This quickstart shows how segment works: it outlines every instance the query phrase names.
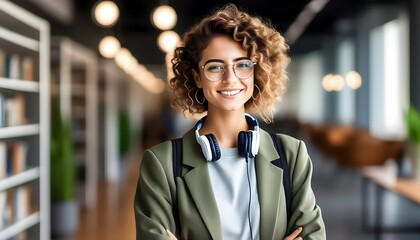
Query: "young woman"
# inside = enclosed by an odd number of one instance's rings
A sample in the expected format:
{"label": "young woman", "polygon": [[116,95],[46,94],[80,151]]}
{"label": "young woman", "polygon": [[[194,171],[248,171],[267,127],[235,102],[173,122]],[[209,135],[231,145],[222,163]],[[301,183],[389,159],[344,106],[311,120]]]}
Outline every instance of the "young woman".
{"label": "young woman", "polygon": [[176,49],[172,62],[175,76],[169,82],[173,97],[173,104],[193,114],[207,113],[182,139],[182,170],[180,176],[173,177],[173,148],[170,140],[144,151],[135,201],[137,239],[247,239],[325,239],[325,229],[320,209],[316,204],[315,197],[311,187],[312,164],[303,142],[285,135],[278,134],[286,156],[290,176],[291,196],[290,218],[288,218],[282,170],[272,163],[279,155],[269,134],[258,127],[258,121],[246,112],[255,112],[266,122],[272,121],[274,106],[283,93],[287,79],[285,68],[289,60],[287,55],[288,47],[279,32],[261,18],[252,16],[229,4],[192,27],[184,36],[182,45]]}

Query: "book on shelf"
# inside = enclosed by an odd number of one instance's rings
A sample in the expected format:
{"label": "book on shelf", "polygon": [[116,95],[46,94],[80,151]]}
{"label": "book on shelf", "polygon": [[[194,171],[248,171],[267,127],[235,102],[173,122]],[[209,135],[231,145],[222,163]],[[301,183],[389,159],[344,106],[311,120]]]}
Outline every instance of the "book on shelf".
{"label": "book on shelf", "polygon": [[6,167],[7,161],[6,163],[7,147],[6,142],[2,141],[0,141],[0,180],[6,177],[7,175]]}
{"label": "book on shelf", "polygon": [[4,141],[0,141],[0,180],[9,176],[20,173],[26,170],[27,166],[27,162],[28,146],[26,142],[20,141],[10,141],[8,142]]}
{"label": "book on shelf", "polygon": [[6,210],[6,205],[7,195],[6,195],[7,193],[3,191],[4,192],[0,192],[0,229],[3,229],[7,224],[7,219],[5,214]]}
{"label": "book on shelf", "polygon": [[8,77],[14,79],[19,79],[20,77],[20,57],[18,54],[14,53],[9,56],[9,64]]}
{"label": "book on shelf", "polygon": [[[16,190],[19,190],[15,192],[17,193],[16,200],[17,201],[15,205],[16,207],[15,212],[17,221],[22,220],[29,215],[30,211],[30,190],[29,186],[21,186]],[[21,232],[16,235],[16,240],[27,240],[28,238],[26,230],[25,232]]]}
{"label": "book on shelf", "polygon": [[[5,111],[1,111],[0,115],[5,115],[5,123],[2,123],[2,126],[16,126],[23,125],[28,123],[25,112],[26,112],[26,103],[24,95],[19,93],[20,94],[16,94],[12,97],[6,97],[4,102],[5,106]],[[1,98],[0,101],[2,101]]]}
{"label": "book on shelf", "polygon": [[15,142],[11,144],[11,148],[12,166],[12,172],[13,174],[17,174],[22,172],[26,170],[27,151],[28,145],[24,142]]}
{"label": "book on shelf", "polygon": [[28,124],[28,121],[26,117],[26,100],[24,95],[22,94],[17,94],[14,96],[15,102],[15,107],[16,107],[15,111],[16,111],[18,115],[16,124],[21,125]]}
{"label": "book on shelf", "polygon": [[[2,203],[3,208],[0,214],[0,230],[12,224],[24,219],[26,217],[34,210],[31,204],[31,186],[27,185],[23,185],[16,188],[12,188],[8,189],[1,193],[0,198],[0,203]],[[19,240],[22,239],[27,239],[26,232],[23,232],[16,235],[13,239]]]}
{"label": "book on shelf", "polygon": [[[3,205],[3,209],[0,213],[0,230],[13,224],[23,219],[29,215],[32,207],[30,199],[31,195],[31,189],[29,185],[24,185],[14,188],[8,189],[1,193],[0,197],[0,201]],[[15,236],[10,239],[17,240],[24,240],[28,237],[26,232],[20,232]]]}
{"label": "book on shelf", "polygon": [[2,193],[2,197],[3,205],[1,214],[2,228],[3,228],[11,224],[15,221],[13,211],[15,207],[14,204],[14,193],[15,189],[11,188],[12,189],[8,189],[3,192]]}
{"label": "book on shelf", "polygon": [[[6,190],[0,193],[0,229],[4,228],[4,227],[22,219],[28,216],[31,210],[31,187],[27,184],[17,186]],[[22,173],[26,170],[27,152],[27,142],[15,141],[10,142],[0,141],[0,181],[12,175]],[[17,239],[26,239],[25,233],[17,235]]]}
{"label": "book on shelf", "polygon": [[[2,141],[0,141],[0,181],[5,178],[7,177],[6,165],[7,165],[6,159],[7,149],[6,143]],[[0,192],[0,229],[2,229],[5,225],[5,218],[4,213],[6,210],[6,193],[4,192]]]}
{"label": "book on shelf", "polygon": [[7,126],[6,109],[5,104],[6,106],[6,99],[5,95],[0,92],[0,129],[1,127],[5,127]]}
{"label": "book on shelf", "polygon": [[18,187],[15,189],[14,210],[14,216],[16,221],[22,220],[30,214],[31,208],[31,190],[30,186],[26,184]]}
{"label": "book on shelf", "polygon": [[16,53],[8,54],[4,50],[0,49],[0,77],[13,79],[17,79],[31,81],[35,81],[35,60],[33,57]]}
{"label": "book on shelf", "polygon": [[4,74],[6,74],[5,70],[6,60],[5,61],[6,57],[6,56],[5,52],[1,49],[0,50],[0,77],[5,77],[6,75]]}
{"label": "book on shelf", "polygon": [[35,79],[35,71],[34,60],[33,58],[28,56],[24,56],[22,59],[22,71],[21,76],[23,80],[32,81],[36,80]]}

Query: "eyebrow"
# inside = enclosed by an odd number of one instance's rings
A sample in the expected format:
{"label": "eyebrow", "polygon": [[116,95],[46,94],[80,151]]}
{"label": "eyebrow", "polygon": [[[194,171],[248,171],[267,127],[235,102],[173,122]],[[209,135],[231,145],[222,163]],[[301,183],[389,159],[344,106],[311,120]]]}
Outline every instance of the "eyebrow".
{"label": "eyebrow", "polygon": [[[203,66],[210,62],[215,62],[226,63],[223,60],[219,59],[210,59],[206,61],[203,65]],[[233,59],[233,62],[236,62],[242,60],[251,60],[247,57],[241,57]]]}

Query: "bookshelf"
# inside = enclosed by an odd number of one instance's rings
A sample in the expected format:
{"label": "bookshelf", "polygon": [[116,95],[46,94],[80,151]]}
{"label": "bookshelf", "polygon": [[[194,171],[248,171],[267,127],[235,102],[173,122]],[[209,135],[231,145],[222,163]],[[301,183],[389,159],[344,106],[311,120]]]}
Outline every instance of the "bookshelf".
{"label": "bookshelf", "polygon": [[50,239],[49,152],[49,146],[50,131],[49,127],[50,95],[49,79],[50,61],[50,28],[48,22],[9,1],[0,1],[0,215],[0,239]]}
{"label": "bookshelf", "polygon": [[94,51],[78,43],[67,37],[56,36],[51,38],[52,74],[52,94],[58,96],[62,117],[71,120],[72,135],[74,146],[74,159],[77,169],[78,176],[77,187],[77,194],[82,206],[88,209],[95,207],[97,195],[98,175],[98,134],[97,130],[98,126],[97,100],[98,84],[98,57]]}

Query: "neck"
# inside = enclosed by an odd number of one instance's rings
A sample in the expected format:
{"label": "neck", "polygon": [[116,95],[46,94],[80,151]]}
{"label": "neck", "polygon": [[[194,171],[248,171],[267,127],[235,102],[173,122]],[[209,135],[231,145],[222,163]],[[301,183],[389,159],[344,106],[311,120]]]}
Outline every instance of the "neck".
{"label": "neck", "polygon": [[211,133],[215,135],[218,142],[221,147],[230,148],[237,147],[237,139],[239,131],[245,131],[249,129],[248,124],[246,120],[244,111],[233,111],[220,114],[211,112],[208,113],[206,120],[203,126],[200,130],[200,135]]}

